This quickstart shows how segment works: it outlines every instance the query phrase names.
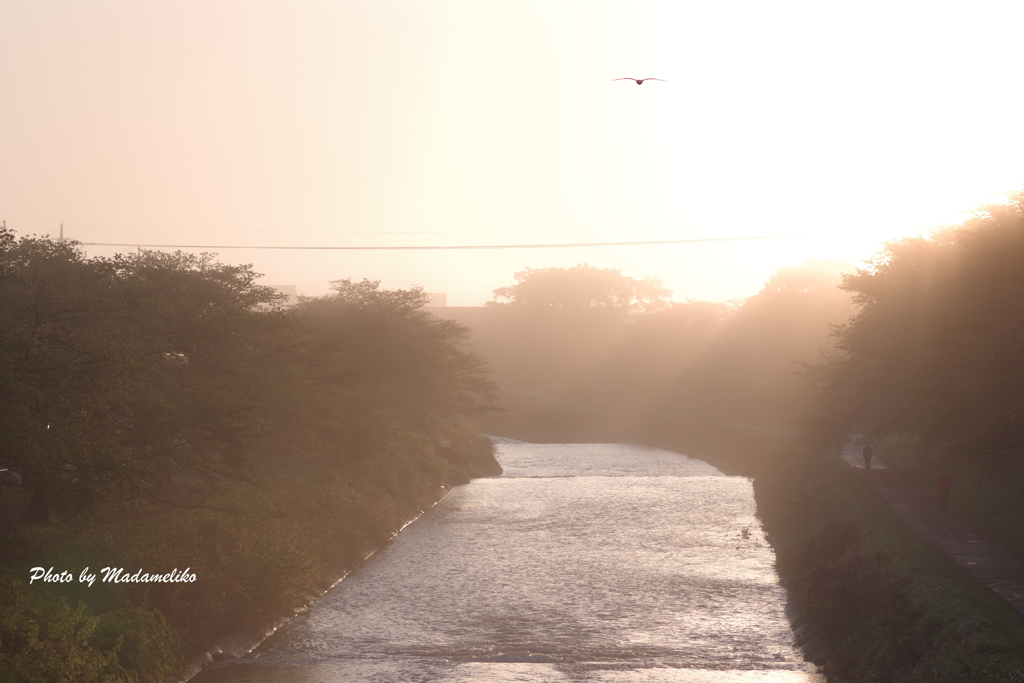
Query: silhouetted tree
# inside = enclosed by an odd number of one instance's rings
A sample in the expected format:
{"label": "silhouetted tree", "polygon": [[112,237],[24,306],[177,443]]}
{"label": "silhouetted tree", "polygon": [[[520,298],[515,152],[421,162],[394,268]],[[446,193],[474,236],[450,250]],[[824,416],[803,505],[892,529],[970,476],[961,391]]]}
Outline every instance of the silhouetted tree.
{"label": "silhouetted tree", "polygon": [[227,491],[249,484],[267,493],[247,499],[259,505],[293,485],[295,465],[314,461],[340,463],[379,456],[397,441],[419,435],[424,451],[465,436],[458,417],[485,410],[493,389],[480,358],[464,349],[467,328],[419,310],[427,300],[421,291],[381,290],[376,282],[336,281],[333,294],[285,310],[280,294],[259,284],[250,266],[222,265],[209,255],[155,253],[87,259],[70,244],[0,235],[0,465],[18,471],[31,495],[22,519],[27,522],[45,521],[52,510],[69,519],[143,501],[193,508],[219,497],[222,510]]}
{"label": "silhouetted tree", "polygon": [[668,366],[660,384],[651,385],[658,398],[651,412],[662,428],[672,424],[693,432],[701,430],[701,424],[728,424],[737,426],[797,431],[809,402],[800,364],[820,360],[821,350],[830,348],[829,325],[845,321],[854,311],[850,295],[837,288],[844,272],[853,266],[844,262],[808,260],[798,265],[779,268],[758,294],[704,322],[679,331],[679,338],[693,351],[678,369]]}
{"label": "silhouetted tree", "polygon": [[961,226],[938,231],[928,237],[904,239],[890,244],[868,267],[846,277],[842,287],[853,294],[861,311],[837,331],[839,353],[815,371],[820,391],[819,424],[838,441],[853,429],[878,437],[901,433],[925,438],[932,446],[949,446],[961,453],[992,454],[1011,452],[1024,446],[1024,331],[1024,194],[1019,193],[1004,204],[986,207]]}
{"label": "silhouetted tree", "polygon": [[529,269],[515,273],[516,285],[494,289],[495,300],[485,305],[541,308],[610,308],[629,313],[638,312],[651,312],[667,305],[672,292],[663,287],[661,281],[654,278],[639,280],[623,275],[619,270],[594,268],[584,263],[570,268],[549,267],[541,269]]}
{"label": "silhouetted tree", "polygon": [[477,414],[486,409],[493,398],[494,384],[485,377],[486,361],[464,348],[469,332],[466,327],[453,321],[439,319],[421,309],[430,299],[418,288],[410,290],[380,290],[379,282],[340,280],[332,283],[333,295],[303,299],[298,312],[304,324],[305,340],[310,350],[299,358],[305,377],[332,399],[310,407],[322,425],[334,425],[325,432],[331,436],[321,444],[321,453],[356,453],[368,451],[371,444],[396,425],[422,433],[433,444],[446,439],[442,436],[459,416]]}
{"label": "silhouetted tree", "polygon": [[0,462],[19,471],[32,494],[25,521],[44,521],[52,507],[67,516],[92,513],[101,505],[122,505],[140,497],[165,496],[183,476],[194,482],[238,478],[222,462],[223,447],[249,437],[262,429],[255,396],[268,377],[259,362],[267,357],[266,338],[275,314],[257,309],[278,296],[271,289],[254,285],[254,275],[246,268],[214,264],[210,258],[150,253],[131,258],[85,259],[70,244],[23,238],[4,252],[4,262],[9,276],[0,285],[0,358],[5,390],[0,397],[0,424],[5,438]]}

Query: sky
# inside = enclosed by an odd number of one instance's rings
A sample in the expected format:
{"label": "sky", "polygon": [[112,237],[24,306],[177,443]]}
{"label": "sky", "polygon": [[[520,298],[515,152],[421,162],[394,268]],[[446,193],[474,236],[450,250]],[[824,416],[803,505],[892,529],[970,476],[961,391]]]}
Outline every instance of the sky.
{"label": "sky", "polygon": [[[728,300],[756,293],[776,268],[814,257],[863,262],[888,240],[962,220],[973,207],[1024,186],[1024,135],[1020,135],[1019,38],[1024,2],[616,2],[605,0],[291,0],[113,1],[0,0],[0,219],[20,234],[64,234],[83,243],[90,257],[136,249],[88,244],[204,245],[227,263],[251,263],[266,284],[294,284],[305,295],[325,294],[331,280],[370,278],[389,288],[417,287],[448,294],[448,305],[479,306],[522,269],[584,264],[663,279],[678,299]],[[225,247],[480,246],[775,237],[800,237],[632,246],[477,250],[287,250]],[[620,77],[661,77],[639,86]]]}

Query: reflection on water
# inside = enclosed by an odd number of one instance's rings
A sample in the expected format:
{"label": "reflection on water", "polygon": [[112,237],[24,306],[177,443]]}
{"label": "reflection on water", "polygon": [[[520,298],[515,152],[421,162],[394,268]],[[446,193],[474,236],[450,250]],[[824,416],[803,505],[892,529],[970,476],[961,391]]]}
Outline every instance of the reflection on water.
{"label": "reflection on water", "polygon": [[705,463],[662,450],[622,444],[528,444],[502,441],[498,448],[505,476],[478,480],[459,488],[302,615],[281,629],[248,658],[211,667],[193,680],[199,683],[299,683],[357,681],[570,681],[724,683],[800,683],[823,680],[791,647],[792,634],[783,615],[785,593],[777,584],[772,551],[760,532],[749,480],[725,476]]}

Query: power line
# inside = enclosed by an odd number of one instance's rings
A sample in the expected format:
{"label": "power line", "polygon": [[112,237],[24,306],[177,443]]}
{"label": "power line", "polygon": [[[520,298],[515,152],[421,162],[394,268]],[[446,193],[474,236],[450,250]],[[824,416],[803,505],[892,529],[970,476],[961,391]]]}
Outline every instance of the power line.
{"label": "power line", "polygon": [[[140,230],[188,231],[209,232],[279,233],[298,234],[385,234],[408,235],[463,234],[536,234],[587,232],[620,232],[621,228],[612,228],[592,230],[582,229],[499,231],[343,231],[319,230],[253,229],[207,228],[135,226],[64,223],[67,227],[125,229]],[[665,228],[641,228],[638,230],[657,230]]]}
{"label": "power line", "polygon": [[685,239],[681,240],[630,241],[622,242],[572,243],[540,244],[488,245],[442,245],[420,246],[276,246],[254,245],[178,245],[123,243],[100,243],[78,242],[85,246],[105,246],[149,248],[200,249],[250,249],[273,250],[481,250],[600,247],[659,245],[747,241],[842,235],[851,233],[814,233],[804,234]]}

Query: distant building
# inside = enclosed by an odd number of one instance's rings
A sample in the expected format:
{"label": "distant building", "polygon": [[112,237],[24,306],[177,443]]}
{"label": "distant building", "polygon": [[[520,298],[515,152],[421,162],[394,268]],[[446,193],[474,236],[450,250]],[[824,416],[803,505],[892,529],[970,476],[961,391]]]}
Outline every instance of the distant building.
{"label": "distant building", "polygon": [[268,286],[287,296],[285,303],[286,306],[291,306],[296,304],[298,300],[297,285],[281,285],[269,284]]}
{"label": "distant building", "polygon": [[425,307],[428,308],[443,308],[447,306],[446,301],[446,293],[425,293],[430,298]]}

